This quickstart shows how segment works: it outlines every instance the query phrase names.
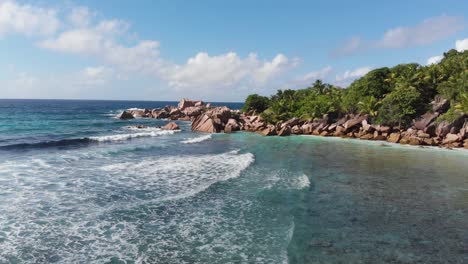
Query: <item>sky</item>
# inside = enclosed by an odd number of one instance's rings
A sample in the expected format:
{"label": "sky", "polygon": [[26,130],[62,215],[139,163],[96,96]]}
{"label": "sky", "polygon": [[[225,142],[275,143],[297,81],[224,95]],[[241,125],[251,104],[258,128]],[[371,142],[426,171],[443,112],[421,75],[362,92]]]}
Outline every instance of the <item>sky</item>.
{"label": "sky", "polygon": [[415,62],[423,65],[438,63],[443,53],[451,49],[468,50],[468,0],[360,1],[315,1],[233,0],[217,1],[211,0],[195,1],[169,0],[47,1],[0,0],[0,98],[63,99],[154,100],[177,100],[187,98],[226,102],[241,102],[249,94],[271,95],[279,89],[295,89],[307,87],[317,79],[343,87],[375,68]]}

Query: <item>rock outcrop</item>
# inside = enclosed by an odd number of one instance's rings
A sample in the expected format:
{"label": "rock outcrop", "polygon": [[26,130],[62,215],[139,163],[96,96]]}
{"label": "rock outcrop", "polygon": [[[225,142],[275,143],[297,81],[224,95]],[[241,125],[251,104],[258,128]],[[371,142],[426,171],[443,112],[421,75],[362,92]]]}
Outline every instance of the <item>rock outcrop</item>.
{"label": "rock outcrop", "polygon": [[[155,109],[131,109],[123,112],[117,117],[121,119],[144,118],[142,117],[176,120],[192,121],[191,130],[196,131],[214,133],[232,133],[238,131],[244,131],[255,132],[265,136],[284,136],[304,134],[306,135],[347,137],[365,140],[381,140],[395,143],[415,145],[442,146],[451,148],[456,147],[463,147],[468,148],[468,115],[462,115],[453,122],[442,121],[438,123],[437,118],[446,110],[449,105],[446,99],[435,97],[432,112],[427,113],[416,119],[408,129],[389,126],[372,124],[367,115],[351,115],[339,116],[335,114],[325,115],[320,119],[308,120],[302,120],[298,118],[292,118],[276,124],[269,124],[259,115],[255,113],[243,113],[224,107],[212,107],[208,104],[198,101],[184,99],[180,101],[177,107],[171,106]],[[179,129],[176,123],[170,122],[161,129]]]}
{"label": "rock outcrop", "polygon": [[175,122],[171,122],[165,125],[166,126],[161,127],[161,129],[166,130],[179,130],[180,128]]}
{"label": "rock outcrop", "polygon": [[124,120],[133,119],[134,119],[134,116],[132,115],[133,114],[127,111],[123,111],[122,113],[117,116],[117,118]]}

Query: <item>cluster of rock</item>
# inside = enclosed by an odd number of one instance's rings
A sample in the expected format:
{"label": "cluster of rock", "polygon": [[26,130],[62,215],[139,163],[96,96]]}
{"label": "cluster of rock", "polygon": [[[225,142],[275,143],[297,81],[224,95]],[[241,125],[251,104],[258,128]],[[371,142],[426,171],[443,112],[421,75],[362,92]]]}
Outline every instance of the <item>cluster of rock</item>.
{"label": "cluster of rock", "polygon": [[202,101],[198,101],[182,99],[179,103],[177,107],[173,106],[165,106],[164,108],[146,109],[129,109],[124,111],[116,117],[120,119],[148,118],[166,119],[175,120],[182,120],[189,121],[203,113],[206,109],[211,107],[211,104],[206,104]]}
{"label": "cluster of rock", "polygon": [[382,140],[395,143],[415,145],[442,146],[452,148],[461,147],[468,148],[468,115],[463,115],[453,122],[436,122],[437,117],[448,108],[447,101],[437,97],[434,102],[432,111],[425,114],[413,122],[412,126],[407,129],[396,127],[369,124],[368,115],[347,115],[337,118],[331,118],[326,114],[322,119],[311,121],[305,121],[298,118],[294,118],[274,125],[268,123],[259,116],[253,113],[241,113],[237,110],[232,110],[226,107],[213,107],[200,101],[181,100],[177,107],[167,106],[161,109],[151,109],[127,110],[120,115],[120,119],[125,119],[138,117],[165,118],[173,120],[179,120],[192,121],[192,130],[196,131],[213,133],[243,131],[255,132],[265,136],[311,135],[324,136],[333,136],[355,138],[366,140]]}

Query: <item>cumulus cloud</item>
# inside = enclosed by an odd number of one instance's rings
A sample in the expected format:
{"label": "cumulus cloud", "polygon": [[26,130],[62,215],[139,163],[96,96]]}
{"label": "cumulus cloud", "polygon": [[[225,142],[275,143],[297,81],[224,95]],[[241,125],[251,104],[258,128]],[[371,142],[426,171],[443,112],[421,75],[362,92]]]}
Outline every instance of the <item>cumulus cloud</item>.
{"label": "cumulus cloud", "polygon": [[428,58],[428,59],[426,64],[428,65],[435,64],[439,63],[443,58],[443,55],[437,55],[439,56],[435,56]]}
{"label": "cumulus cloud", "polygon": [[68,16],[68,20],[73,26],[80,27],[86,27],[91,23],[92,19],[95,15],[94,13],[89,10],[89,8],[82,6],[78,6],[80,7],[74,7],[71,11],[71,12]]}
{"label": "cumulus cloud", "polygon": [[9,33],[16,33],[28,35],[50,35],[56,32],[59,28],[61,23],[57,16],[57,12],[52,9],[42,8],[29,5],[21,5],[13,1],[0,1],[0,36]]}
{"label": "cumulus cloud", "polygon": [[398,27],[387,30],[379,40],[364,40],[359,37],[353,37],[332,53],[335,55],[348,55],[371,49],[389,49],[402,48],[427,45],[450,36],[464,29],[464,22],[463,17],[442,15],[437,17],[429,18],[414,26]]}
{"label": "cumulus cloud", "polygon": [[328,78],[329,75],[333,72],[333,68],[331,66],[327,66],[319,70],[306,73],[305,75],[300,78],[300,83],[302,83],[305,85],[310,84],[315,81],[319,79],[322,80]]}
{"label": "cumulus cloud", "polygon": [[171,86],[178,88],[211,87],[225,87],[232,86],[241,82],[246,81],[255,84],[263,84],[273,77],[286,69],[295,65],[295,60],[291,60],[282,54],[279,54],[270,61],[260,61],[255,53],[249,54],[246,58],[242,58],[232,51],[228,53],[216,56],[211,56],[207,53],[201,52],[194,57],[189,59],[184,65],[174,65],[170,68],[166,70],[164,78],[168,80]]}
{"label": "cumulus cloud", "polygon": [[468,38],[464,38],[466,39],[458,40],[456,42],[456,50],[460,52],[467,50],[468,50]]}
{"label": "cumulus cloud", "polygon": [[[211,55],[206,52],[199,52],[184,63],[176,63],[161,56],[159,42],[154,40],[141,40],[135,41],[133,32],[129,32],[130,23],[122,20],[112,19],[100,20],[97,15],[86,7],[75,7],[62,16],[62,20],[58,20],[57,11],[29,5],[19,5],[12,1],[7,1],[0,4],[0,34],[6,32],[16,32],[26,34],[41,34],[36,41],[37,47],[54,52],[83,56],[96,59],[101,66],[84,68],[79,74],[77,78],[82,78],[83,84],[90,85],[102,84],[115,77],[126,78],[125,76],[133,76],[143,74],[157,81],[164,81],[168,87],[175,91],[184,92],[204,93],[217,92],[221,88],[229,88],[233,92],[248,88],[266,87],[272,81],[299,64],[299,59],[289,58],[283,54],[279,53],[270,59],[259,58],[258,54],[252,53],[243,58],[235,52],[230,52],[223,54]],[[31,24],[23,25],[25,21]]]}
{"label": "cumulus cloud", "polygon": [[356,68],[357,69],[345,71],[343,74],[336,75],[334,83],[339,86],[344,87],[348,86],[353,81],[363,76],[372,70],[372,68],[367,66],[364,67]]}

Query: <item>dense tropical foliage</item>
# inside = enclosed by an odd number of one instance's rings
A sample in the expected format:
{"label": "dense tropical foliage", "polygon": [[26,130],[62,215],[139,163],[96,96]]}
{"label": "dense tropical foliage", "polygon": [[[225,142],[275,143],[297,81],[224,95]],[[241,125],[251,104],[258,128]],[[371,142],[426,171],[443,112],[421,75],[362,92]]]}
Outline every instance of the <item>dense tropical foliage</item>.
{"label": "dense tropical foliage", "polygon": [[368,114],[372,121],[380,124],[397,125],[407,125],[416,117],[430,110],[430,103],[437,94],[450,101],[450,109],[439,118],[442,120],[453,119],[460,115],[468,113],[468,51],[461,52],[451,50],[445,53],[440,63],[426,66],[422,66],[416,63],[400,64],[391,68],[386,67],[373,70],[351,83],[349,87],[344,89],[318,80],[309,87],[298,90],[280,90],[269,98],[255,94],[248,96],[243,111],[255,111],[262,114],[263,118],[272,123],[283,121],[292,117],[298,117],[306,120],[321,118],[326,114],[330,117],[337,117],[347,114]]}

